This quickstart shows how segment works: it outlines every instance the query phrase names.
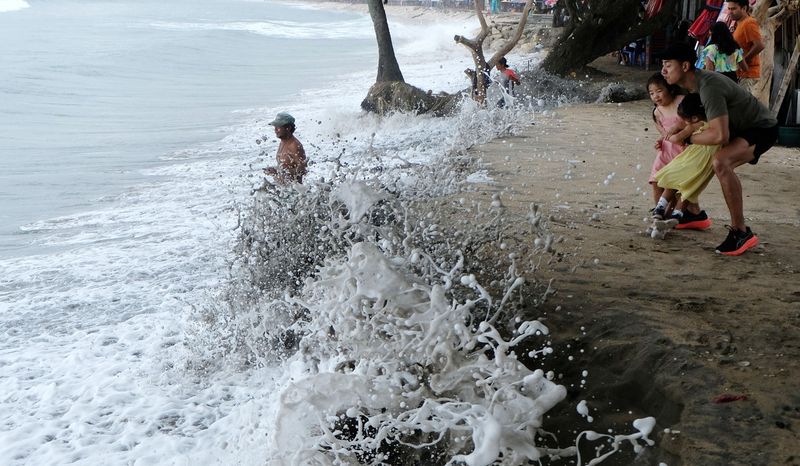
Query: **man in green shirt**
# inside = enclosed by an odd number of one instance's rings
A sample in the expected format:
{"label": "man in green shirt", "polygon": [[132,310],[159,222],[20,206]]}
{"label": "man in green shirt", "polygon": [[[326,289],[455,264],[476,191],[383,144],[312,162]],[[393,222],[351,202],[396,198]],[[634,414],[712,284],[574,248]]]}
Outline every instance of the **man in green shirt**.
{"label": "man in green shirt", "polygon": [[[689,143],[723,146],[715,155],[713,163],[714,172],[719,180],[731,219],[728,236],[716,249],[717,253],[728,255],[739,255],[758,244],[759,240],[745,223],[743,212],[743,200],[741,183],[734,170],[745,163],[756,164],[762,154],[774,145],[778,136],[778,126],[776,117],[751,94],[721,74],[695,69],[696,54],[693,48],[684,42],[671,45],[662,55],[662,74],[669,84],[676,84],[692,93],[698,93],[704,107],[709,127],[702,133],[690,136]],[[702,214],[697,205],[687,206],[688,214],[697,216]]]}

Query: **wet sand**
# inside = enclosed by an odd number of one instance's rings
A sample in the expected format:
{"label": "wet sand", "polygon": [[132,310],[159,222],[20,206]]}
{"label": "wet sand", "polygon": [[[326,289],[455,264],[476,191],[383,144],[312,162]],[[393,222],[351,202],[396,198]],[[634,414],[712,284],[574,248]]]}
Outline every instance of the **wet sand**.
{"label": "wet sand", "polygon": [[[550,419],[553,426],[579,426],[600,431],[630,432],[630,420],[647,415],[658,417],[657,446],[636,464],[737,465],[800,465],[800,229],[797,181],[800,177],[800,149],[774,146],[756,166],[744,166],[737,170],[743,185],[746,219],[762,244],[738,258],[715,255],[714,248],[725,238],[728,213],[716,178],[700,199],[715,224],[707,231],[671,231],[664,241],[653,240],[645,233],[652,196],[647,180],[654,155],[653,144],[657,136],[647,100],[619,104],[583,104],[558,109],[546,116],[538,116],[519,134],[473,148],[472,154],[483,162],[495,182],[479,186],[475,195],[489,199],[498,192],[506,207],[524,215],[532,201],[551,213],[550,231],[563,238],[550,265],[541,269],[539,278],[553,278],[557,293],[543,306],[529,309],[532,316],[542,316],[553,332],[558,358],[553,362],[566,381],[580,380],[583,369],[589,372],[585,388],[570,387],[570,400]],[[641,83],[651,73],[613,65],[608,57],[602,63],[604,70]],[[588,424],[575,411],[574,405],[585,398],[596,420]],[[744,395],[746,399],[717,404],[712,401],[723,394]],[[633,457],[623,455],[603,464],[631,464]]]}

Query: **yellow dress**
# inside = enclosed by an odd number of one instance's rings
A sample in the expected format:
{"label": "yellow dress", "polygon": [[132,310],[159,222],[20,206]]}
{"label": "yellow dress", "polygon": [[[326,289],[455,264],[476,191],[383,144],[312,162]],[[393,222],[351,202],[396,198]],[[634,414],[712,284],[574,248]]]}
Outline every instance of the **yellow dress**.
{"label": "yellow dress", "polygon": [[[667,189],[674,189],[680,192],[683,199],[697,204],[699,195],[706,187],[714,175],[712,163],[714,154],[719,150],[720,145],[709,145],[691,144],[669,163],[658,171],[654,176],[658,186]],[[706,123],[692,134],[698,134],[708,128],[708,124]]]}

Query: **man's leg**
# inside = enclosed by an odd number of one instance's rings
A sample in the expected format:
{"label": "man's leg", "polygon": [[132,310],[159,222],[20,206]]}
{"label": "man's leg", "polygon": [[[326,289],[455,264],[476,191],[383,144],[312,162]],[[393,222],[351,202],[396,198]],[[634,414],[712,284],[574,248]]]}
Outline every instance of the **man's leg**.
{"label": "man's leg", "polygon": [[700,213],[701,211],[700,205],[684,199],[679,205],[679,207],[682,211],[690,213],[696,215]]}
{"label": "man's leg", "polygon": [[740,231],[745,231],[746,227],[743,212],[743,203],[741,182],[734,171],[737,167],[749,162],[754,158],[754,145],[749,145],[748,141],[742,138],[736,138],[716,153],[713,163],[714,171],[720,183],[731,218],[731,228]]}

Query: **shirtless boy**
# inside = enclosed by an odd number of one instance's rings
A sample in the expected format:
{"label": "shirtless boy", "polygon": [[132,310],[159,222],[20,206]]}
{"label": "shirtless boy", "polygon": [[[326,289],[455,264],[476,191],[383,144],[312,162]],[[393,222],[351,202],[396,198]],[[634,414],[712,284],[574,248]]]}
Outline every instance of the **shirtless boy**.
{"label": "shirtless boy", "polygon": [[305,152],[302,143],[294,136],[295,128],[295,119],[289,114],[285,112],[280,112],[273,121],[268,124],[274,127],[275,134],[280,141],[276,156],[277,162],[277,166],[264,169],[266,174],[274,177],[281,184],[288,184],[293,182],[302,183],[303,176],[306,174],[307,164]]}

